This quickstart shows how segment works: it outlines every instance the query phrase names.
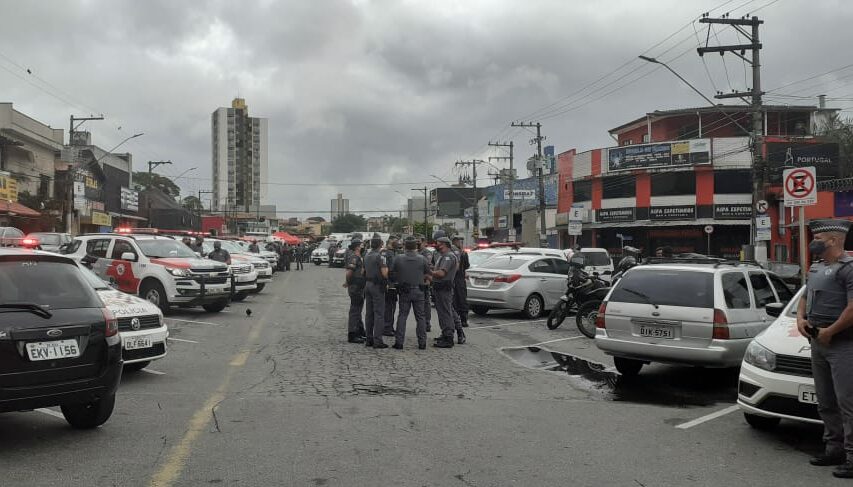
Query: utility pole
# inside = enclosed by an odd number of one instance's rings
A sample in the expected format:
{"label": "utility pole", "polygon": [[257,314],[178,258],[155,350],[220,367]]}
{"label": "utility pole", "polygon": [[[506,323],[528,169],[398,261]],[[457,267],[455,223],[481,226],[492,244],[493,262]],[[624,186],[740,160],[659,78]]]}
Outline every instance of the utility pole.
{"label": "utility pole", "polygon": [[[97,117],[89,116],[91,117],[76,117],[73,115],[70,116],[69,135],[69,145],[73,145],[73,133],[75,133],[76,129],[85,122],[88,121],[104,120],[104,117],[102,115]],[[80,122],[78,123],[75,126],[75,122]]]}
{"label": "utility pole", "polygon": [[171,166],[172,162],[170,160],[168,161],[148,161],[148,164],[149,168],[148,173],[151,174],[153,170],[153,168],[157,167],[161,165],[170,164]]}
{"label": "utility pole", "polygon": [[[72,233],[74,207],[73,202],[73,186],[77,169],[77,161],[71,161],[73,168],[69,167],[66,173],[66,183],[65,210],[64,214],[65,224],[65,232]],[[69,146],[73,145],[73,134],[78,127],[87,121],[104,120],[104,116],[76,117],[71,114],[69,129]]]}
{"label": "utility pole", "polygon": [[454,164],[458,167],[461,166],[472,166],[473,189],[474,191],[473,214],[473,222],[474,226],[472,236],[474,239],[479,238],[479,198],[477,188],[477,165],[484,164],[487,162],[481,160],[474,159],[469,161],[458,161]]}
{"label": "utility pole", "polygon": [[536,128],[536,137],[531,140],[531,145],[536,144],[537,148],[537,153],[536,157],[538,169],[539,203],[540,228],[539,237],[539,241],[540,248],[548,248],[545,218],[545,205],[544,178],[544,161],[542,151],[542,141],[546,138],[541,135],[541,123],[535,123],[513,122],[510,126],[517,127]]}
{"label": "utility pole", "polygon": [[509,157],[501,156],[489,157],[489,160],[509,160],[509,201],[510,199],[508,221],[507,225],[508,231],[508,241],[513,242],[515,241],[514,211],[514,183],[515,175],[513,166],[514,160],[514,144],[511,140],[509,143],[495,143],[489,142],[487,146],[498,147],[509,147]]}
{"label": "utility pole", "polygon": [[[763,127],[762,97],[760,73],[760,51],[762,47],[759,38],[759,26],[764,23],[755,16],[732,19],[726,15],[721,18],[709,18],[706,13],[698,22],[709,24],[709,35],[712,24],[721,24],[731,26],[748,40],[750,44],[729,45],[709,47],[706,39],[706,46],[698,48],[697,52],[701,56],[709,52],[718,52],[722,56],[728,51],[752,66],[752,88],[742,92],[719,93],[714,97],[718,99],[739,98],[749,102],[752,113],[752,151],[753,161],[752,176],[753,180],[752,203],[752,216],[750,228],[750,245],[753,260],[762,261],[767,261],[767,249],[764,241],[756,241],[756,232],[755,225],[757,214],[757,202],[764,199],[764,190],[766,177],[766,165],[763,159],[763,142],[764,138]],[[751,51],[751,58],[745,55],[746,51]],[[747,32],[746,27],[751,27],[751,31]]]}

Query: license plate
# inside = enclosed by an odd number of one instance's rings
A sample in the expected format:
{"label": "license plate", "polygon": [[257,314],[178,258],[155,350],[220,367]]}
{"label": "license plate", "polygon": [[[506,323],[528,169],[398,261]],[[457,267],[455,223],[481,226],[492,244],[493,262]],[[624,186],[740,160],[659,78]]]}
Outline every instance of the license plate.
{"label": "license plate", "polygon": [[798,392],[798,398],[799,402],[809,404],[816,404],[818,403],[814,386],[806,385],[800,385]]}
{"label": "license plate", "polygon": [[129,337],[124,339],[124,350],[133,350],[146,348],[150,348],[153,346],[152,342],[151,337],[143,336],[136,337]]}
{"label": "license plate", "polygon": [[26,344],[26,348],[30,361],[55,360],[53,359],[72,358],[79,357],[81,353],[76,340],[71,339],[67,340],[62,340],[46,342],[35,342]]}
{"label": "license plate", "polygon": [[477,285],[482,286],[486,286],[490,284],[490,280],[489,279],[479,278],[475,278],[474,280],[474,284]]}
{"label": "license plate", "polygon": [[207,294],[220,294],[224,292],[225,291],[224,289],[214,288],[207,288],[206,291]]}
{"label": "license plate", "polygon": [[670,339],[674,339],[674,332],[672,328],[655,326],[648,326],[644,325],[640,327],[640,336],[644,337],[659,338]]}

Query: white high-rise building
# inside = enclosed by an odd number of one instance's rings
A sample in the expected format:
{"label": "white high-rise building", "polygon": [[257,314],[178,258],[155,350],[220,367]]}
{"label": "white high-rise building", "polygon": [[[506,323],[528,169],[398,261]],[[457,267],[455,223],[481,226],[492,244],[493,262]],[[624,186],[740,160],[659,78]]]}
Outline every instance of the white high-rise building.
{"label": "white high-rise building", "polygon": [[336,199],[331,199],[331,220],[333,221],[338,217],[349,213],[349,200],[343,198],[343,195],[339,193]]}
{"label": "white high-rise building", "polygon": [[218,108],[212,115],[212,145],[213,211],[234,211],[252,213],[257,212],[260,205],[266,204],[268,190],[267,186],[268,174],[268,118],[249,117],[247,106],[243,98],[234,98],[231,108]]}

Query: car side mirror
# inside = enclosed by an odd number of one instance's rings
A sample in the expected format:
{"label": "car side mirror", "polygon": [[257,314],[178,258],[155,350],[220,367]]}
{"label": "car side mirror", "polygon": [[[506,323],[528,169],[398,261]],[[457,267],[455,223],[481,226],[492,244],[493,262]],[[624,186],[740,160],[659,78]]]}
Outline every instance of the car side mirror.
{"label": "car side mirror", "polygon": [[779,317],[782,313],[786,304],[784,303],[768,303],[765,308],[767,314],[772,317]]}
{"label": "car side mirror", "polygon": [[125,252],[121,254],[121,260],[129,261],[132,262],[136,262],[137,260],[137,255],[131,252]]}

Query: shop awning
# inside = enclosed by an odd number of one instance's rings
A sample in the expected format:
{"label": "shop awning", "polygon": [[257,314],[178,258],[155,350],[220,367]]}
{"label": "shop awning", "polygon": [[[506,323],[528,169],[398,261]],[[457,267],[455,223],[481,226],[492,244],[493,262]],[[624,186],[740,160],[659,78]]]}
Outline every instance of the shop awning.
{"label": "shop awning", "polygon": [[590,229],[619,228],[644,227],[664,227],[687,226],[704,226],[708,225],[731,226],[750,226],[750,220],[722,220],[707,218],[693,220],[679,221],[675,220],[671,221],[641,221],[623,222],[601,223],[583,223],[583,229]]}
{"label": "shop awning", "polygon": [[40,213],[25,206],[17,202],[11,201],[0,201],[0,214],[7,214],[12,217],[19,216],[19,217],[34,218],[41,216]]}
{"label": "shop awning", "polygon": [[287,232],[280,232],[282,231],[273,233],[273,237],[277,238],[283,241],[289,245],[297,245],[302,242],[299,238],[292,235]]}

